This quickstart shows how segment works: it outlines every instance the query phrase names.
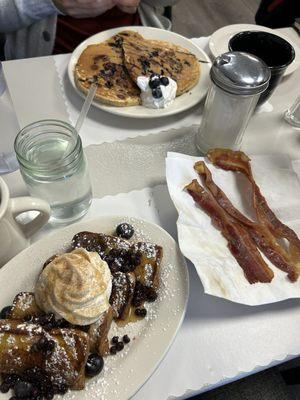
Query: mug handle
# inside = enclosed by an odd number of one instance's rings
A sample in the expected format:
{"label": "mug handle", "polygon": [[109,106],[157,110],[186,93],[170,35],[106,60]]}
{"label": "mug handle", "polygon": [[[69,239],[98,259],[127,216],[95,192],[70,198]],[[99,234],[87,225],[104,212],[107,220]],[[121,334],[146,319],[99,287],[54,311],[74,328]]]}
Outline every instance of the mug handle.
{"label": "mug handle", "polygon": [[41,227],[47,223],[50,217],[50,207],[48,203],[43,200],[37,198],[31,197],[18,197],[10,200],[10,211],[14,219],[20,214],[24,212],[31,211],[38,211],[39,215],[31,221],[25,224],[22,224],[15,220],[22,230],[24,234],[27,238],[31,237],[34,233],[38,231]]}

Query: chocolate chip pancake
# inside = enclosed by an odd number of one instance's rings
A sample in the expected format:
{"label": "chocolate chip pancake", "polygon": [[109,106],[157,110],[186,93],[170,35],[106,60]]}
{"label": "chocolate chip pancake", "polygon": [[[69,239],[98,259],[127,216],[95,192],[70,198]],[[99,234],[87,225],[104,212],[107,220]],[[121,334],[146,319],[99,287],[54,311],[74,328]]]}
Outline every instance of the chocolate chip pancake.
{"label": "chocolate chip pancake", "polygon": [[90,45],[83,51],[79,58],[74,71],[75,81],[78,88],[86,94],[91,84],[95,82],[99,85],[96,92],[95,98],[104,104],[118,106],[132,106],[140,104],[140,91],[136,84],[137,77],[143,75],[149,76],[153,73],[170,77],[176,81],[177,85],[177,96],[181,95],[197,84],[200,74],[200,68],[196,57],[187,50],[179,46],[164,41],[150,40],[146,40],[139,33],[132,31],[122,31],[104,42]]}
{"label": "chocolate chip pancake", "polygon": [[122,46],[124,54],[124,62],[127,70],[133,81],[137,81],[138,76],[145,75],[147,76],[153,73],[168,76],[177,82],[177,91],[176,95],[178,96],[186,92],[196,85],[199,79],[200,73],[199,63],[196,57],[187,50],[179,46],[164,41],[150,40],[128,37],[124,36]]}
{"label": "chocolate chip pancake", "polygon": [[138,105],[140,101],[140,91],[129,75],[123,63],[122,47],[122,36],[116,35],[103,43],[89,45],[81,54],[75,67],[74,75],[76,84],[79,89],[85,93],[87,92],[91,84],[95,82],[99,84],[96,93],[95,98],[105,104],[117,106],[129,106]]}

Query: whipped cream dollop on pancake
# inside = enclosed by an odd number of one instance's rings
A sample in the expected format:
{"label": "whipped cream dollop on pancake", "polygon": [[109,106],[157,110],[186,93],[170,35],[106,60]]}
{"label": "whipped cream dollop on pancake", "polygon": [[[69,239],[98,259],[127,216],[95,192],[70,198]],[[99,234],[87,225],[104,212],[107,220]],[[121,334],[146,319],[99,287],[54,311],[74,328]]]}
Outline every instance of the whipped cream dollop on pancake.
{"label": "whipped cream dollop on pancake", "polygon": [[[177,86],[176,82],[172,78],[163,77],[162,82],[165,84],[160,84],[160,76],[154,76],[153,78],[144,76],[139,76],[137,79],[137,84],[141,91],[141,100],[144,107],[157,109],[166,108],[174,102],[176,96]],[[152,86],[155,85],[155,87]]]}
{"label": "whipped cream dollop on pancake", "polygon": [[89,252],[82,248],[78,248],[71,252],[56,257],[44,268],[39,277],[35,289],[35,296],[38,306],[45,312],[51,312],[73,324],[78,325],[88,325],[96,322],[109,307],[109,301],[112,285],[112,278],[110,270],[106,262],[95,252]]}

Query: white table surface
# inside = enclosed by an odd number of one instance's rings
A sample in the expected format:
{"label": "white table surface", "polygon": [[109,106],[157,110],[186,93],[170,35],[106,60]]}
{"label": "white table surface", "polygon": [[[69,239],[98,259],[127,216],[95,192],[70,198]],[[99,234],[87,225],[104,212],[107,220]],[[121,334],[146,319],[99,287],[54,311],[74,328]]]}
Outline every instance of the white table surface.
{"label": "white table surface", "polygon": [[[171,350],[155,373],[134,398],[139,399],[151,399],[184,398],[202,392],[291,358],[300,354],[300,343],[298,339],[300,326],[300,301],[292,300],[261,307],[246,307],[205,295],[201,284],[193,268],[191,266],[191,293],[186,318]],[[270,113],[265,112],[257,113],[251,120],[244,137],[243,148],[249,154],[286,153],[293,159],[300,159],[300,132],[292,128],[282,120],[282,114],[299,94],[300,69],[284,80],[270,100],[274,108]],[[27,81],[27,93],[18,93],[16,83],[11,94],[17,110],[23,107],[22,118],[17,114],[21,126],[35,119],[49,116],[67,119],[68,115],[57,83],[53,61],[51,57],[9,62],[12,66],[11,71],[18,71],[18,76]],[[175,141],[175,149],[180,148],[192,149],[192,145],[182,144],[181,134],[187,135],[187,131],[172,132],[127,140],[124,144],[129,149],[154,149],[161,158],[154,168],[155,172],[152,177],[146,170],[146,180],[141,179],[136,189],[156,183],[163,183],[162,170],[164,152]],[[94,176],[93,180],[96,196],[102,198],[103,192],[95,187],[101,182],[102,169],[97,168],[97,159],[101,150],[110,148],[109,147],[89,146],[86,150]],[[4,176],[13,195],[20,195],[27,192],[18,172]],[[176,215],[175,210],[168,205],[170,224],[174,230]],[[192,363],[191,379],[182,379],[181,369],[189,370]],[[299,37],[291,30],[282,30],[288,34],[300,45]],[[187,348],[186,343],[193,343],[195,329],[199,332],[192,352],[191,347]],[[154,122],[155,129],[164,130],[164,120]],[[165,191],[157,201],[157,207],[167,195]],[[161,143],[160,147],[165,146],[160,154],[155,145]],[[128,191],[134,189],[134,183],[127,187]],[[128,175],[134,168],[134,162],[128,170]],[[5,136],[5,132],[0,131],[1,141]],[[177,382],[174,391],[172,382]],[[109,191],[107,186],[107,194],[116,194]],[[39,91],[34,90],[39,84]],[[162,226],[166,227],[162,218]]]}

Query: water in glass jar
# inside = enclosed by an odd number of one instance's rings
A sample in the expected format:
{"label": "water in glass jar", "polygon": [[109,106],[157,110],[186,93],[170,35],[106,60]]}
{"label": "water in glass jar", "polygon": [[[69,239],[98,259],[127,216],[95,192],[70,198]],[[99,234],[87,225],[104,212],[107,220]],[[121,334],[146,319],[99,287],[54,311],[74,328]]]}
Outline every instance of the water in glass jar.
{"label": "water in glass jar", "polygon": [[[63,135],[48,132],[47,139],[41,141],[37,140],[26,148],[25,157],[32,165],[44,166],[43,172],[39,167],[38,172],[31,169],[30,171],[21,169],[22,174],[32,196],[39,197],[45,200],[50,204],[52,213],[50,221],[57,223],[63,223],[73,221],[79,218],[86,213],[90,205],[92,196],[88,171],[85,158],[82,152],[77,156],[81,158],[72,168],[70,160],[62,163],[65,155],[70,147],[74,147],[73,138]],[[52,166],[57,165],[55,172],[47,170],[46,165]]]}

